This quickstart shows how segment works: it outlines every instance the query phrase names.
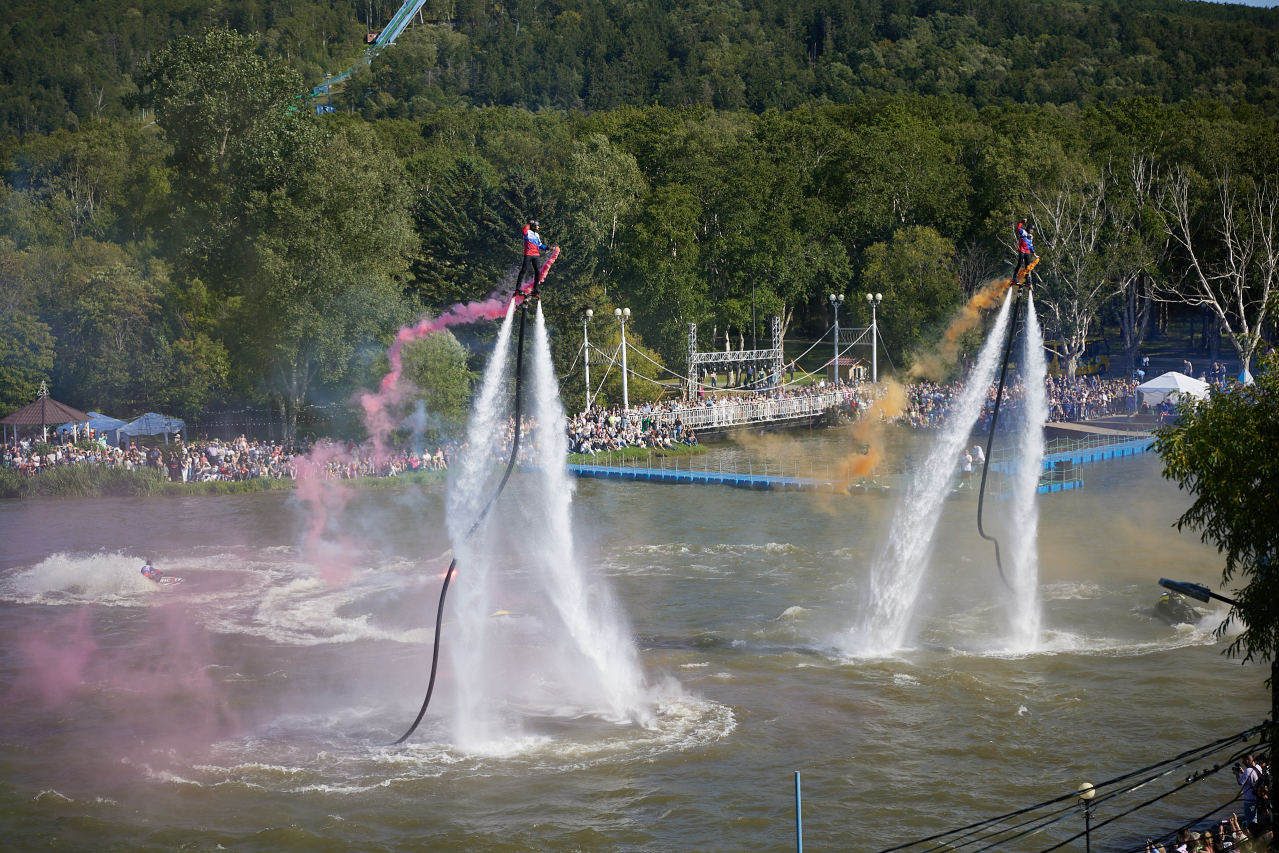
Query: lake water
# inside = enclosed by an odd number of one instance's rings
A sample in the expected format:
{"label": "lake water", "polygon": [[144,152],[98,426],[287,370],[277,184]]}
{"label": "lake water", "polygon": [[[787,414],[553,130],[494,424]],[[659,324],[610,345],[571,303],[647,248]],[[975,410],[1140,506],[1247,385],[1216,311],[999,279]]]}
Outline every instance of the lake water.
{"label": "lake water", "polygon": [[[434,709],[408,744],[389,746],[415,716],[425,687],[439,582],[449,559],[442,487],[357,490],[330,502],[324,546],[308,547],[314,508],[290,495],[0,502],[0,826],[7,849],[490,851],[545,850],[795,850],[793,773],[803,772],[804,842],[813,850],[878,850],[1062,795],[1255,725],[1269,712],[1263,669],[1223,658],[1216,607],[1200,624],[1172,627],[1152,616],[1160,576],[1215,585],[1221,561],[1214,551],[1170,526],[1188,502],[1149,456],[1086,467],[1084,490],[1040,497],[1041,642],[1032,654],[1003,652],[1003,593],[989,544],[978,538],[971,492],[946,501],[908,647],[879,658],[848,658],[836,640],[861,617],[869,566],[892,520],[893,496],[772,492],[590,480],[578,482],[572,517],[579,560],[610,585],[630,624],[658,716],[649,727],[578,717],[531,716],[503,748],[470,753],[455,746]],[[1098,849],[1124,849],[1230,800],[1238,788],[1222,774],[1092,834]],[[725,462],[832,465],[850,450],[850,434],[839,429],[749,438],[713,449]],[[539,618],[513,601],[494,612],[494,631],[537,651]],[[1041,850],[1080,831],[1083,818],[1070,814],[1058,824],[1004,849]],[[137,572],[144,557],[186,582],[164,590]],[[897,435],[894,456],[907,469],[921,437]],[[445,704],[455,679],[446,662],[435,692]],[[501,501],[520,500],[520,474]],[[1001,500],[985,508],[997,528]]]}

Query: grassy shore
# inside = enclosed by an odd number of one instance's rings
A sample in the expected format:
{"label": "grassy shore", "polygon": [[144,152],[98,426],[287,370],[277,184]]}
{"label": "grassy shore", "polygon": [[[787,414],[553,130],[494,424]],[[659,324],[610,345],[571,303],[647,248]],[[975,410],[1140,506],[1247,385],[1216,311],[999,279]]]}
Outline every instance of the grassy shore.
{"label": "grassy shore", "polygon": [[[291,489],[296,485],[294,480],[261,478],[239,481],[215,481],[190,483],[170,482],[166,473],[152,469],[130,470],[92,465],[69,465],[28,477],[7,469],[0,469],[0,498],[53,497],[125,497],[154,495],[177,496],[198,496],[243,494]],[[341,482],[361,488],[385,488],[414,484],[444,483],[447,471],[421,470],[384,478],[361,478]]]}
{"label": "grassy shore", "polygon": [[[63,465],[30,477],[0,467],[0,498],[55,497],[129,497],[154,495],[177,496],[200,496],[242,494],[291,489],[296,484],[294,480],[258,478],[240,481],[218,481],[187,483],[169,481],[167,473],[153,469],[130,470],[96,465]],[[599,454],[570,454],[568,462],[576,464],[616,464],[649,458],[694,456],[707,452],[704,446],[678,445],[669,450],[653,450],[646,448],[630,448]],[[400,473],[397,477],[363,478],[341,481],[344,485],[376,489],[393,488],[411,484],[426,485],[444,483],[448,471],[438,470],[419,470]]]}

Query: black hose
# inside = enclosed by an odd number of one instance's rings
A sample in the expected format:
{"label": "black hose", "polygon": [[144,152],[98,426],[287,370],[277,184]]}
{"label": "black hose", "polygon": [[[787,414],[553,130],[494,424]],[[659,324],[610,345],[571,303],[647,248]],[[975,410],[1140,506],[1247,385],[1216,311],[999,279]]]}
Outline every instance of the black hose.
{"label": "black hose", "polygon": [[[504,474],[494,493],[485,505],[468,531],[465,538],[469,539],[476,531],[504,489],[514,468],[518,456],[521,432],[521,390],[526,310],[528,302],[527,297],[521,304],[515,376],[514,403],[515,430],[511,454]],[[450,582],[456,571],[457,561],[454,557],[445,574],[438,603],[431,668],[425,697],[416,718],[406,732],[391,745],[402,744],[415,732],[423,719],[432,697],[437,675],[445,600]]]}
{"label": "black hose", "polygon": [[1012,343],[1016,335],[1016,322],[1022,295],[1021,288],[1018,287],[1007,337],[996,397],[986,444],[985,457],[979,493],[977,516],[977,525],[980,536],[994,544],[997,567],[1002,581],[1011,591],[1013,588],[1003,570],[998,539],[984,532],[983,521],[983,512],[984,498],[991,457],[991,451],[1009,362]]}

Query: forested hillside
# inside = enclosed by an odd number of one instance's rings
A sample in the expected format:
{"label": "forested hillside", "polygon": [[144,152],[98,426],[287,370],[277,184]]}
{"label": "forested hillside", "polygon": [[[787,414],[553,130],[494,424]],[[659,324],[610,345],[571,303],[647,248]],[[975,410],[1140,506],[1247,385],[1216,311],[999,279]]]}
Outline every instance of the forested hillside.
{"label": "forested hillside", "polygon": [[742,0],[735,2],[689,2],[685,0],[568,0],[557,4],[463,2],[442,4],[433,24],[416,29],[341,101],[367,115],[417,116],[439,104],[458,103],[597,110],[629,104],[694,105],[733,110],[792,109],[807,103],[843,102],[870,93],[958,95],[978,107],[996,104],[1090,104],[1139,95],[1174,101],[1197,97],[1270,106],[1278,103],[1279,11],[1201,3],[996,0]]}
{"label": "forested hillside", "polygon": [[[1178,0],[717,0],[569,0],[557,1],[428,0],[417,23],[337,100],[369,117],[421,117],[441,105],[464,105],[600,110],[626,105],[701,106],[732,110],[790,109],[809,103],[842,103],[872,93],[957,95],[977,107],[995,104],[1090,104],[1143,95],[1170,102],[1205,97],[1227,103],[1279,107],[1279,11]],[[364,50],[364,34],[387,22],[400,4],[386,0],[230,0],[210,4],[185,0],[79,0],[63,3],[10,0],[0,34],[0,134],[47,132],[98,116],[126,116],[125,100],[136,91],[140,64],[168,40],[216,25],[257,35],[259,50],[299,71],[304,90],[353,65]]]}
{"label": "forested hillside", "polygon": [[[4,29],[4,184],[0,188],[0,412],[28,402],[43,379],[69,404],[125,415],[155,409],[189,417],[211,408],[271,403],[287,425],[319,402],[342,406],[385,370],[384,350],[399,325],[502,288],[519,258],[518,225],[532,215],[562,254],[545,300],[562,374],[571,389],[584,309],[595,309],[594,342],[617,341],[614,306],[635,312],[627,337],[677,374],[683,367],[688,322],[699,323],[702,346],[745,345],[777,313],[787,333],[822,334],[830,323],[827,293],[850,295],[842,322],[864,322],[863,289],[885,294],[879,316],[892,364],[904,368],[977,284],[1009,268],[1011,222],[1029,215],[1038,225],[1045,289],[1036,297],[1050,334],[1076,355],[1104,321],[1131,358],[1147,332],[1159,298],[1208,312],[1243,360],[1274,333],[1270,317],[1278,284],[1279,112],[1274,94],[1279,17],[1269,11],[1149,0],[1138,4],[973,2],[808,4],[428,4],[429,14],[335,97],[339,112],[317,117],[297,97],[360,55],[367,19],[385,21],[391,4],[228,2],[206,8],[162,0],[131,5],[27,5]],[[442,387],[425,356],[412,360],[420,387]],[[479,363],[488,328],[459,330]]]}

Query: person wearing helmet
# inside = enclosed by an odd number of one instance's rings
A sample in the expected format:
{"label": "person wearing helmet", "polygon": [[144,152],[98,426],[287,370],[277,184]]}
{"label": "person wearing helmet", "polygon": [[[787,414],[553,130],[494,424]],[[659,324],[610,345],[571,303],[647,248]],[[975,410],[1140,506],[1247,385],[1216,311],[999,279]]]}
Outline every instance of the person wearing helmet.
{"label": "person wearing helmet", "polygon": [[539,225],[536,219],[529,219],[522,231],[524,243],[524,252],[519,273],[516,280],[516,288],[518,293],[524,279],[525,270],[531,266],[533,277],[533,286],[529,294],[531,298],[537,298],[541,280],[541,269],[539,265],[540,251],[549,248],[542,240],[537,232]]}
{"label": "person wearing helmet", "polygon": [[1018,250],[1018,260],[1014,272],[1014,280],[1023,269],[1029,270],[1029,266],[1034,255],[1033,238],[1033,226],[1028,226],[1023,219],[1017,223],[1015,228]]}

